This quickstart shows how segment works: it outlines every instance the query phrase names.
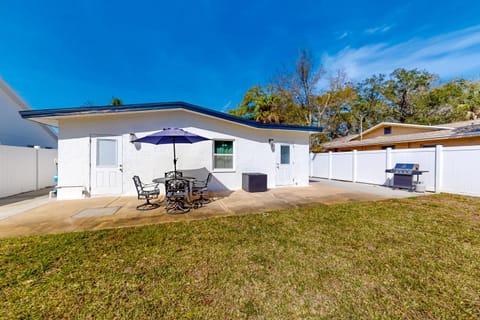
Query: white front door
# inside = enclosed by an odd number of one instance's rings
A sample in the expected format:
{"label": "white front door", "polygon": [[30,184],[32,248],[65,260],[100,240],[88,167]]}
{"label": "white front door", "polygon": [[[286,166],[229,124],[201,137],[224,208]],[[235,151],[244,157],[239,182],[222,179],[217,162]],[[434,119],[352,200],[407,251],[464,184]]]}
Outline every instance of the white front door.
{"label": "white front door", "polygon": [[293,145],[289,144],[281,143],[277,143],[275,146],[276,170],[275,178],[277,187],[278,186],[293,185],[294,183],[293,165],[294,161],[293,156]]}
{"label": "white front door", "polygon": [[90,183],[91,189],[91,195],[112,195],[121,194],[123,190],[123,175],[122,152],[122,136],[104,136],[100,137],[91,137],[91,179]]}

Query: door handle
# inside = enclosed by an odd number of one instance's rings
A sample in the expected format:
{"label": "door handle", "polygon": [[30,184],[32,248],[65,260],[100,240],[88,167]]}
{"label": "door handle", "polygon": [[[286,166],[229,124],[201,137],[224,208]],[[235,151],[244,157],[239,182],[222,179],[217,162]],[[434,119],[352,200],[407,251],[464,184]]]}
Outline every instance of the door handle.
{"label": "door handle", "polygon": [[122,172],[123,172],[123,166],[121,163],[119,166],[119,171]]}

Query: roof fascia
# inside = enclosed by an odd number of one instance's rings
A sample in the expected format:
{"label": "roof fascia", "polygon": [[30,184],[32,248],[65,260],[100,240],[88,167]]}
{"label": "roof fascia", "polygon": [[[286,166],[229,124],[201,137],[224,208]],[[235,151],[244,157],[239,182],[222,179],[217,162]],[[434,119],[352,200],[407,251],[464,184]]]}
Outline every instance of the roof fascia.
{"label": "roof fascia", "polygon": [[85,107],[81,108],[49,109],[19,111],[23,118],[41,122],[40,118],[46,118],[55,119],[58,121],[59,117],[77,116],[82,115],[86,116],[91,115],[91,116],[132,112],[175,110],[182,110],[193,112],[202,115],[240,124],[259,129],[300,131],[317,132],[323,131],[322,127],[313,127],[278,124],[264,124],[213,110],[197,106],[183,102],[169,102],[165,103],[133,104],[132,105],[114,106]]}

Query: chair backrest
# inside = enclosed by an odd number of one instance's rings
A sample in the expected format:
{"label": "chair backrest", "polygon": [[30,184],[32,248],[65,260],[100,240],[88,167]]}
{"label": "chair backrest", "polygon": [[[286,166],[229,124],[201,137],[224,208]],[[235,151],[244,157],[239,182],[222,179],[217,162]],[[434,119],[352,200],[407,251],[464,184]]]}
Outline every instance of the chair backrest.
{"label": "chair backrest", "polygon": [[210,171],[207,177],[205,186],[208,187],[209,184],[213,176],[213,175]]}
{"label": "chair backrest", "polygon": [[143,186],[139,177],[140,176],[135,175],[134,177],[133,175],[133,179],[137,192],[137,194],[142,194],[143,192]]}
{"label": "chair backrest", "polygon": [[193,182],[193,185],[195,189],[200,189],[198,188],[204,189],[208,188],[208,186],[213,176],[213,174],[209,172],[205,180],[197,180]]}
{"label": "chair backrest", "polygon": [[168,171],[170,172],[165,172],[165,178],[176,178],[183,177],[183,173],[180,171]]}
{"label": "chair backrest", "polygon": [[185,195],[188,193],[189,183],[187,180],[181,179],[171,179],[165,181],[166,193],[171,195],[173,194],[178,195]]}

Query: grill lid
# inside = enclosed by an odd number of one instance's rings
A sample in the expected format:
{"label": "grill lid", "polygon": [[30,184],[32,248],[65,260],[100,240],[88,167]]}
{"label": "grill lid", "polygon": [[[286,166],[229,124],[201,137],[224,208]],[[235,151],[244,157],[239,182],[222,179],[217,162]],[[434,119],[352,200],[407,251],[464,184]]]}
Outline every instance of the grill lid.
{"label": "grill lid", "polygon": [[409,163],[397,163],[393,169],[387,169],[386,172],[391,173],[402,175],[408,175],[421,174],[425,171],[420,171],[419,168],[419,164]]}
{"label": "grill lid", "polygon": [[419,168],[419,164],[409,163],[397,163],[394,168],[394,169],[411,170],[418,170]]}

